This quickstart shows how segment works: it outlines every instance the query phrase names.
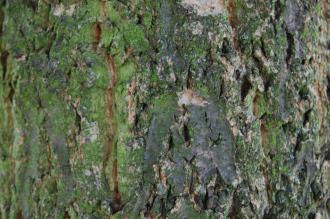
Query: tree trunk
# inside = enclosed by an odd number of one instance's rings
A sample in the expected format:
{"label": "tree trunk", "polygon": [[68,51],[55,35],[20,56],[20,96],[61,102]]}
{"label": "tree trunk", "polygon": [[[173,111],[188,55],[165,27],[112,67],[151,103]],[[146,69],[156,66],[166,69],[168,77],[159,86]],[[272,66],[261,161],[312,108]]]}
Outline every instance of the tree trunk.
{"label": "tree trunk", "polygon": [[330,0],[61,0],[1,0],[0,22],[1,26],[0,143],[0,218],[266,218],[329,218],[330,208],[330,37]]}

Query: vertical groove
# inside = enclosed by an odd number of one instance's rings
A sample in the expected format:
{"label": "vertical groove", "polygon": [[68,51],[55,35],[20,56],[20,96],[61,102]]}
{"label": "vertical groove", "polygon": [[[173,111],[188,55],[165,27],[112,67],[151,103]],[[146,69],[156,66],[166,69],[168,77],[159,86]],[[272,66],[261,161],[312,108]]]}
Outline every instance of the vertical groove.
{"label": "vertical groove", "polygon": [[[109,162],[111,159],[112,169],[112,183],[114,195],[113,198],[113,203],[114,205],[112,210],[114,214],[116,212],[120,209],[121,203],[121,194],[119,189],[118,164],[117,152],[116,129],[116,124],[114,116],[115,112],[115,90],[117,82],[117,69],[113,58],[109,51],[102,51],[105,57],[105,61],[109,74],[109,82],[106,94],[107,117],[108,131],[103,162],[103,171],[105,172]],[[102,23],[104,20],[106,15],[105,12],[105,0],[100,0],[99,17],[99,21],[95,27],[95,40],[93,44],[93,49],[97,50],[102,37]],[[102,48],[104,50],[106,49]]]}

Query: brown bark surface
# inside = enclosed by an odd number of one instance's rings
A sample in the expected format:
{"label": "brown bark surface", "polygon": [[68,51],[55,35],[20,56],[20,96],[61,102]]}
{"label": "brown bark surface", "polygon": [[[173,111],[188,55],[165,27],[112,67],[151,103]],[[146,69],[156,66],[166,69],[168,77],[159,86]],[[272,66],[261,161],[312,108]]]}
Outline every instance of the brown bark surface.
{"label": "brown bark surface", "polygon": [[330,115],[330,59],[330,2],[325,0],[63,0],[1,0],[0,13],[0,218],[242,218],[330,218]]}

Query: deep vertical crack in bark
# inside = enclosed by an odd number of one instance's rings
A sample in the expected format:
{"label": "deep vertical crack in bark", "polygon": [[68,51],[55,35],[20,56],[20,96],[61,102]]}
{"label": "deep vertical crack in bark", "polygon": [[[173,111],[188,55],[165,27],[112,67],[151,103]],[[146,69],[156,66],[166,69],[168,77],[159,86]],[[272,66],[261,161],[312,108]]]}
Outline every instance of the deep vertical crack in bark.
{"label": "deep vertical crack in bark", "polygon": [[[112,213],[119,211],[121,207],[121,194],[119,188],[119,180],[117,149],[116,131],[115,112],[115,92],[117,81],[117,69],[113,58],[110,52],[103,48],[102,49],[102,53],[104,57],[106,65],[109,75],[109,82],[108,87],[106,93],[106,106],[107,118],[108,130],[103,161],[103,170],[105,173],[109,163],[111,159],[112,170],[111,171],[112,185],[114,194],[113,199]],[[99,21],[95,24],[94,29],[95,39],[94,37],[93,49],[96,51],[102,39],[102,23],[105,19],[105,0],[100,0],[99,16]]]}
{"label": "deep vertical crack in bark", "polygon": [[227,4],[227,8],[228,16],[229,23],[232,29],[232,42],[234,47],[237,52],[239,52],[239,43],[237,29],[237,20],[236,15],[237,17],[235,10],[235,1],[233,0],[229,0]]}
{"label": "deep vertical crack in bark", "polygon": [[111,156],[113,157],[112,164],[112,178],[114,194],[114,198],[115,210],[119,210],[121,203],[121,194],[119,190],[118,169],[117,147],[117,143],[115,138],[116,132],[116,125],[114,117],[115,105],[115,89],[117,82],[117,70],[113,58],[110,54],[106,54],[106,59],[108,70],[110,74],[109,77],[110,77],[109,86],[107,90],[107,105],[108,127],[108,132],[107,145],[104,159],[103,164],[103,168],[105,169]]}
{"label": "deep vertical crack in bark", "polygon": [[7,65],[9,53],[7,50],[3,50],[1,53],[1,57],[2,73],[2,77],[4,81],[6,79],[7,69]]}

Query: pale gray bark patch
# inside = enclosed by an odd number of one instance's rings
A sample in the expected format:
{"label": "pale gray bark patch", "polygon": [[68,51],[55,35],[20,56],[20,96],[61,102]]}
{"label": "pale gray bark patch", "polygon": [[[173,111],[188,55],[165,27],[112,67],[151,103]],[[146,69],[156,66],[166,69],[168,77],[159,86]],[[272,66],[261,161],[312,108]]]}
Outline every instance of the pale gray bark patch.
{"label": "pale gray bark patch", "polygon": [[301,29],[304,23],[304,18],[301,12],[301,10],[298,4],[297,0],[289,0],[287,1],[286,2],[286,9],[284,19],[285,17],[285,22],[289,30],[289,31],[293,32],[298,30]]}
{"label": "pale gray bark patch", "polygon": [[174,116],[176,109],[176,99],[170,99],[166,101],[165,100],[165,104],[160,106],[155,106],[155,111],[153,114],[152,119],[150,125],[148,129],[148,133],[146,137],[146,144],[144,156],[144,172],[145,180],[149,182],[153,181],[154,170],[153,169],[153,165],[158,164],[161,155],[165,152],[166,148],[165,148],[163,143],[166,139],[170,133],[170,127],[174,120]]}
{"label": "pale gray bark patch", "polygon": [[182,6],[186,8],[191,9],[200,16],[216,16],[222,13],[224,13],[224,5],[223,0],[183,0],[181,3]]}
{"label": "pale gray bark patch", "polygon": [[192,150],[196,156],[196,164],[204,182],[209,181],[211,176],[218,171],[225,182],[229,185],[237,183],[237,176],[235,164],[235,150],[234,152],[235,145],[229,124],[226,120],[224,115],[219,114],[224,112],[224,110],[220,110],[218,105],[211,100],[208,100],[209,104],[205,108],[198,106],[194,106],[188,107],[188,110],[191,114],[189,124],[194,130],[194,138]]}

